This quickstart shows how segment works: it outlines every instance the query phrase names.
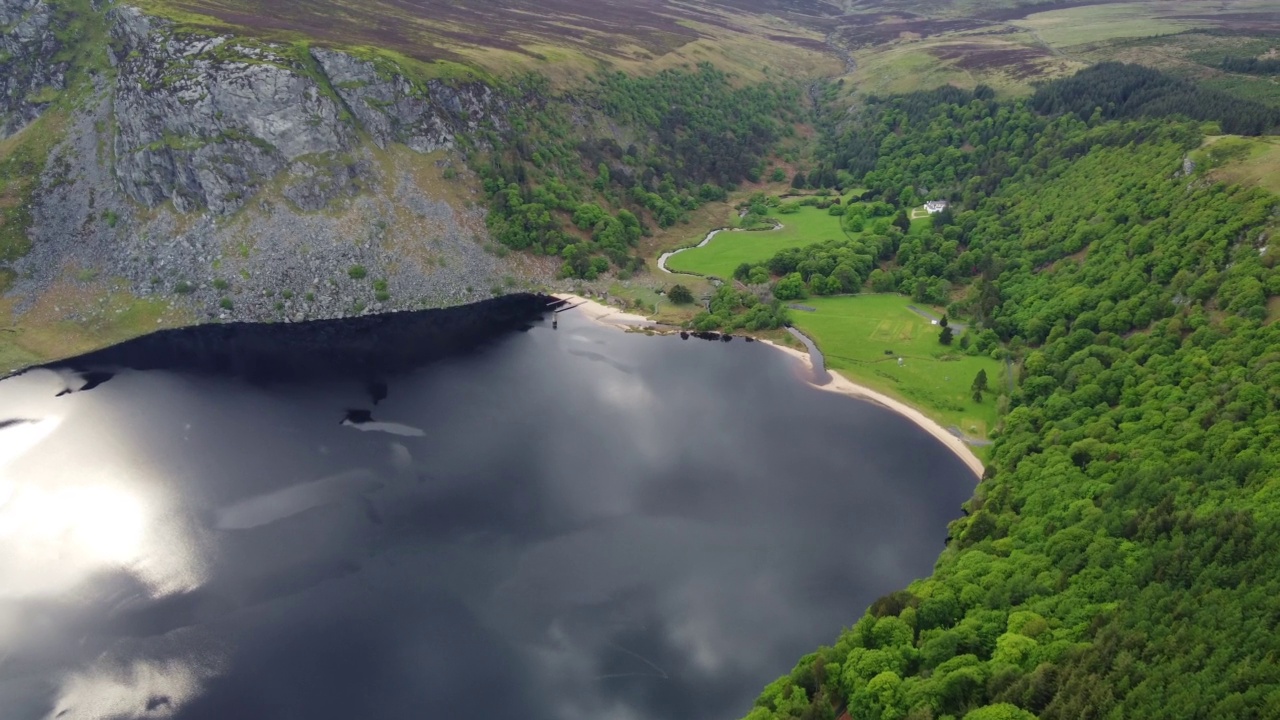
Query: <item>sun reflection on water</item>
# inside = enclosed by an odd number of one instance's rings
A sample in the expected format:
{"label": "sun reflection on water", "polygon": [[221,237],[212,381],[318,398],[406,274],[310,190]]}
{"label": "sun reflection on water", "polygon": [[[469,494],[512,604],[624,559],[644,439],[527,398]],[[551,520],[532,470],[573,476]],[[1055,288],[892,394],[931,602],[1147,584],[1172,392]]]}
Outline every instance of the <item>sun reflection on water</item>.
{"label": "sun reflection on water", "polygon": [[153,596],[198,585],[198,560],[192,552],[188,528],[174,528],[172,522],[162,522],[163,503],[145,493],[145,478],[133,477],[142,471],[129,471],[107,458],[85,461],[73,475],[48,471],[27,456],[62,424],[54,417],[45,420],[15,423],[0,429],[0,597],[30,597],[66,592],[95,573],[117,570],[133,574],[149,588]]}
{"label": "sun reflection on water", "polygon": [[[129,443],[112,432],[110,423],[97,423],[93,432],[77,432],[75,449],[68,449],[54,434],[62,423],[57,417],[36,421],[16,420],[0,425],[0,661],[5,648],[32,641],[23,623],[22,606],[34,597],[86,602],[85,608],[102,598],[78,593],[103,573],[126,573],[150,599],[192,589],[203,583],[205,566],[199,527],[183,511],[179,500],[165,492],[153,469],[132,460]],[[206,680],[217,674],[219,653],[175,656],[169,640],[147,650],[148,658],[108,652],[66,671],[58,680],[49,717],[67,720],[107,717],[169,717],[198,693]]]}

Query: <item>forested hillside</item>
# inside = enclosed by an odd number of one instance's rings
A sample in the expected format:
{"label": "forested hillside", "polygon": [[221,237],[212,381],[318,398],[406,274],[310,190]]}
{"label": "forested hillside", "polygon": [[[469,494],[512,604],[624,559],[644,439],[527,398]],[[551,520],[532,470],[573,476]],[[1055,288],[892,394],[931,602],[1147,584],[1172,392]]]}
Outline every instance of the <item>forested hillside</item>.
{"label": "forested hillside", "polygon": [[[962,519],[955,522],[933,576],[875,602],[862,620],[766,689],[749,718],[970,718],[1263,718],[1280,716],[1280,641],[1273,629],[1280,612],[1280,580],[1273,560],[1280,551],[1280,323],[1275,322],[1280,287],[1277,198],[1258,190],[1224,186],[1184,170],[1184,156],[1201,143],[1200,125],[1172,120],[1107,120],[1141,113],[1079,110],[949,90],[873,102],[848,126],[826,138],[826,157],[885,199],[951,198],[954,210],[919,242],[887,259],[874,247],[853,251],[879,260],[878,272],[906,291],[935,282],[966,288],[951,310],[983,324],[1021,364],[1019,380],[983,480]],[[1045,90],[1039,98],[1070,95],[1068,85]],[[812,255],[835,251],[813,245]]]}
{"label": "forested hillside", "polygon": [[[627,274],[644,263],[632,253],[644,229],[639,218],[644,215],[663,228],[674,224],[705,202],[726,199],[728,189],[746,180],[758,180],[768,154],[780,138],[793,131],[789,121],[798,118],[799,98],[797,91],[770,84],[733,86],[728,76],[707,63],[694,68],[666,71],[644,78],[606,71],[578,97],[544,102],[512,118],[511,131],[496,137],[496,150],[477,158],[490,201],[489,227],[495,238],[509,248],[563,257],[562,276],[593,279],[613,267]],[[593,122],[607,123],[629,135],[625,148],[609,131],[583,132]],[[551,92],[532,77],[525,96],[547,98]]]}
{"label": "forested hillside", "polygon": [[1047,113],[1072,112],[1085,119],[1097,111],[1105,119],[1120,118],[1180,116],[1198,120],[1214,120],[1219,122],[1223,131],[1232,134],[1257,135],[1280,129],[1280,109],[1236,97],[1223,92],[1200,87],[1191,82],[1172,77],[1156,70],[1133,64],[1103,63],[1077,73],[1074,77],[1045,84],[1035,94],[1031,103],[1038,111]]}
{"label": "forested hillside", "polygon": [[1280,58],[1268,59],[1262,59],[1250,57],[1242,58],[1228,56],[1223,58],[1221,65],[1222,69],[1232,72],[1262,75],[1280,75]]}

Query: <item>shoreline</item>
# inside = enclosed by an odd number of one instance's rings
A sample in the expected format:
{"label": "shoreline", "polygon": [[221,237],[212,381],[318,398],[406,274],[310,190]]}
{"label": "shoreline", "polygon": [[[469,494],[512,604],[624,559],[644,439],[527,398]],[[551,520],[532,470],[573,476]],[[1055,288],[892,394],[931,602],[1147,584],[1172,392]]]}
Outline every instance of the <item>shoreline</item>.
{"label": "shoreline", "polygon": [[551,293],[550,296],[563,301],[567,305],[571,305],[575,309],[580,310],[592,320],[613,327],[655,327],[657,323],[643,316],[628,312],[570,293]]}
{"label": "shoreline", "polygon": [[[852,381],[834,370],[827,368],[832,381],[820,385],[806,380],[806,384],[818,389],[877,404],[906,418],[932,436],[965,463],[977,480],[981,479],[985,469],[981,461],[964,442],[919,410],[901,401]],[[577,305],[592,320],[611,327],[653,327],[655,323],[647,318],[615,309],[592,300],[568,293],[555,293],[551,296]],[[803,364],[812,374],[813,364],[808,354],[765,339],[756,340],[789,355]]]}
{"label": "shoreline", "polygon": [[[982,478],[985,468],[981,461],[964,442],[918,409],[901,401],[852,381],[835,370],[827,369],[832,381],[821,385],[810,382],[809,384],[817,389],[835,393],[877,404],[906,418],[938,440],[964,462],[978,480]],[[807,353],[767,340],[758,340],[794,357],[812,372],[813,365]]]}

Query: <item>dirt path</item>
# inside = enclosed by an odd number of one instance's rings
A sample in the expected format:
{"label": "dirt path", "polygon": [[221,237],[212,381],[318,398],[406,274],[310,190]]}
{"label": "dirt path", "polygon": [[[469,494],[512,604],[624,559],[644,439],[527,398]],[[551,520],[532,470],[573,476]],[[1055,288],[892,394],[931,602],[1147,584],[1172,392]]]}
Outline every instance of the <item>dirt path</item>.
{"label": "dirt path", "polygon": [[[1021,29],[1029,31],[1031,35],[1038,44],[1052,55],[1058,57],[1065,57],[1066,55],[1060,50],[1043,39],[1039,32],[1033,29],[1022,27]],[[1022,26],[1014,26],[1018,27]]]}
{"label": "dirt path", "polygon": [[694,246],[679,249],[661,254],[658,260],[658,265],[661,271],[670,274],[680,274],[701,277],[693,273],[687,273],[669,270],[666,265],[667,261],[672,257],[682,252],[706,246],[716,235],[723,231],[730,230],[730,228],[719,228],[711,231],[707,234],[703,241]]}

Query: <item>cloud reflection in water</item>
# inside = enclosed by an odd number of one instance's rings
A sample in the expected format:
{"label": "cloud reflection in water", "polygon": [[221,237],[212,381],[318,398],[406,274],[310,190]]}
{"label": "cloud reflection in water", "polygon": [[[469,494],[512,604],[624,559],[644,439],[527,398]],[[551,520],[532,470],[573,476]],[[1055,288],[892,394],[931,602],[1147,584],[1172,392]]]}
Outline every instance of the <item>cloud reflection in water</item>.
{"label": "cloud reflection in water", "polygon": [[[378,374],[377,412],[415,433],[355,432],[339,423],[348,408],[369,406],[368,376],[251,383],[235,377],[125,370],[92,391],[32,401],[38,377],[0,382],[0,406],[10,400],[22,417],[64,417],[39,443],[0,438],[0,452],[25,444],[0,471],[6,488],[0,535],[0,647],[12,648],[0,666],[0,704],[23,709],[14,716],[236,718],[522,717],[537,720],[728,718],[745,714],[756,691],[819,642],[829,642],[877,596],[929,571],[948,521],[972,488],[965,467],[909,424],[878,408],[804,387],[785,357],[763,346],[635,336],[587,325],[567,313],[555,332],[545,324],[485,352],[415,370]],[[267,364],[283,378],[290,359],[284,355]]]}

